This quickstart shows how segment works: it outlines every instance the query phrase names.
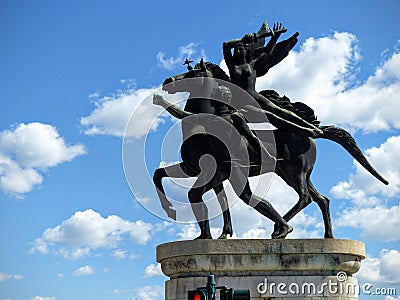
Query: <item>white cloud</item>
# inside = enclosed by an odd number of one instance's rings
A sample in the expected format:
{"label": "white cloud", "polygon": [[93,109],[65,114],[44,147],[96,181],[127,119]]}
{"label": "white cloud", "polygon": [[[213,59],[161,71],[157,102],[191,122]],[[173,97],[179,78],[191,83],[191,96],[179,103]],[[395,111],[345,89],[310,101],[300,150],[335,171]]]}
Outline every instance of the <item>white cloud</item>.
{"label": "white cloud", "polygon": [[112,292],[112,293],[117,295],[128,294],[133,294],[133,290],[129,289],[114,289]]}
{"label": "white cloud", "polygon": [[400,206],[396,205],[391,207],[379,206],[371,208],[350,207],[342,212],[342,216],[336,221],[336,225],[342,227],[353,227],[362,229],[362,233],[361,236],[366,239],[373,240],[377,240],[386,242],[391,241],[396,241],[400,240]]}
{"label": "white cloud", "polygon": [[95,273],[94,269],[91,266],[87,265],[85,266],[83,266],[74,271],[73,274],[75,276],[87,276],[91,275]]}
{"label": "white cloud", "polygon": [[384,185],[368,173],[357,163],[355,163],[355,173],[351,174],[347,180],[339,183],[331,189],[332,194],[338,198],[350,199],[353,205],[344,210],[336,223],[338,226],[347,227],[353,227],[362,229],[362,235],[364,238],[384,241],[395,241],[400,239],[400,205],[389,205],[398,198],[400,190],[400,136],[394,136],[389,138],[382,144],[378,147],[371,148],[365,151],[367,158],[376,168],[389,182],[388,186]]}
{"label": "white cloud", "polygon": [[144,273],[144,278],[146,278],[158,276],[163,275],[161,268],[161,264],[159,263],[155,264],[151,264],[146,267]]}
{"label": "white cloud", "polygon": [[380,253],[379,258],[368,257],[362,262],[360,271],[355,276],[364,282],[375,283],[396,284],[400,284],[400,274],[398,271],[400,267],[400,252],[397,250],[393,250],[383,249]]}
{"label": "white cloud", "polygon": [[89,209],[85,211],[79,211],[56,227],[46,229],[42,235],[42,237],[35,240],[31,253],[37,251],[43,253],[49,253],[49,248],[56,247],[56,245],[62,245],[60,249],[54,251],[54,253],[59,254],[68,259],[75,259],[89,255],[92,250],[103,248],[117,248],[124,235],[127,235],[135,242],[142,245],[146,244],[150,239],[153,226],[140,220],[133,222],[125,220],[115,215],[111,215],[104,219],[99,213]]}
{"label": "white cloud", "polygon": [[60,136],[55,127],[41,123],[35,122],[26,124],[22,123],[10,129],[0,132],[0,189],[7,193],[13,194],[20,197],[24,194],[32,190],[34,186],[42,183],[43,178],[40,172],[56,166],[64,162],[70,161],[76,157],[86,153],[84,146],[80,144],[72,145],[67,145],[64,139]]}
{"label": "white cloud", "polygon": [[165,118],[172,118],[169,114],[165,112],[163,108],[152,103],[152,95],[155,93],[161,94],[170,102],[176,104],[187,98],[186,93],[178,93],[169,95],[160,88],[134,89],[132,88],[111,96],[106,96],[95,101],[96,108],[91,112],[89,116],[82,117],[80,121],[81,125],[85,128],[84,132],[88,135],[110,135],[120,137],[140,138],[151,131],[157,130],[158,126],[165,122]]}
{"label": "white cloud", "polygon": [[62,137],[60,137],[55,127],[45,124],[34,122],[36,123],[23,124],[23,123],[12,129],[1,132],[0,139],[0,148],[2,152],[8,154],[17,160],[21,166],[43,169],[55,166],[66,161],[70,161],[77,156],[85,153],[83,145],[77,144],[79,145],[68,146]]}
{"label": "white cloud", "polygon": [[153,105],[150,98],[146,98],[153,92],[156,91],[156,88],[151,88],[149,89],[140,89],[136,90],[130,89],[127,91],[111,96],[104,97],[95,102],[96,107],[89,116],[82,117],[80,121],[81,125],[88,128],[84,132],[89,135],[96,135],[100,134],[105,135],[111,135],[121,137],[123,136],[129,119],[135,110],[142,116],[136,120],[135,126],[131,128],[131,131],[127,133],[128,135],[136,138],[146,134],[149,128],[156,128],[161,120],[156,118],[162,110],[159,106]]}
{"label": "white cloud", "polygon": [[200,230],[198,228],[197,224],[191,223],[189,224],[181,225],[181,231],[177,233],[177,238],[180,240],[188,240],[193,239],[199,235],[200,234]]}
{"label": "white cloud", "polygon": [[306,103],[312,107],[324,124],[333,124],[366,131],[390,130],[392,128],[400,129],[400,122],[398,118],[400,111],[398,96],[400,88],[400,53],[396,52],[380,65],[372,75],[364,82],[360,83],[356,81],[356,72],[355,65],[361,58],[356,37],[352,34],[344,32],[336,32],[329,36],[321,38],[309,38],[302,44],[299,52],[291,51],[285,60],[270,70],[268,74],[257,80],[257,90],[273,89],[281,94],[285,94],[293,100]]}
{"label": "white cloud", "polygon": [[127,251],[119,249],[118,249],[114,251],[113,250],[112,256],[116,258],[117,259],[124,259],[126,257]]}
{"label": "white cloud", "polygon": [[58,298],[54,297],[46,297],[36,296],[30,299],[33,300],[55,300]]}
{"label": "white cloud", "polygon": [[5,156],[0,152],[0,189],[7,193],[14,194],[18,198],[22,197],[23,194],[31,191],[34,186],[42,183],[43,179],[42,175],[40,175],[38,171],[32,168],[26,168],[20,165],[9,157]]}
{"label": "white cloud", "polygon": [[186,58],[188,58],[194,61],[194,64],[200,60],[201,58],[206,59],[206,55],[205,54],[204,49],[201,49],[199,54],[197,49],[195,48],[199,45],[197,44],[192,42],[184,46],[180,46],[178,49],[178,55],[175,57],[170,57],[166,58],[164,52],[160,51],[159,51],[157,55],[157,59],[159,63],[159,65],[169,70],[175,69],[174,68],[179,65],[182,66],[183,63]]}
{"label": "white cloud", "polygon": [[130,260],[138,259],[140,256],[134,253],[128,253],[128,251],[119,249],[118,249],[114,251],[113,251],[111,255],[113,257],[118,260],[128,258]]}
{"label": "white cloud", "polygon": [[0,272],[0,282],[1,282],[8,279],[16,280],[20,280],[24,278],[25,277],[19,274],[8,274]]}
{"label": "white cloud", "polygon": [[164,287],[163,287],[159,285],[154,285],[156,286],[146,286],[135,289],[135,295],[132,300],[151,300],[164,299]]}
{"label": "white cloud", "polygon": [[[350,175],[347,181],[341,182],[334,186],[331,191],[334,196],[340,198],[351,199],[363,205],[368,205],[370,199],[367,197],[381,195],[385,197],[397,197],[400,193],[400,136],[392,136],[379,146],[371,148],[365,151],[365,155],[370,163],[379,171],[379,173],[389,181],[389,185],[386,186],[376,179],[370,174],[360,165],[358,163],[354,163],[356,169],[355,173]],[[371,199],[373,206],[376,199]]]}
{"label": "white cloud", "polygon": [[301,101],[311,101],[310,104],[318,105],[319,99],[326,99],[342,91],[348,84],[348,77],[349,67],[360,58],[358,52],[356,45],[356,37],[349,33],[341,33],[335,32],[333,35],[320,38],[309,38],[302,44],[299,52],[292,50],[286,58],[280,63],[274,67],[264,76],[256,81],[258,90],[271,88]]}
{"label": "white cloud", "polygon": [[[74,247],[71,249],[62,248],[54,252],[58,255],[61,255],[63,258],[72,260],[76,260],[84,257],[89,255],[91,251],[91,248],[87,247],[83,247],[77,248],[78,247]],[[40,248],[36,250],[39,252],[40,252]],[[38,242],[38,240],[35,241],[35,245],[36,247],[36,242]],[[47,243],[43,241],[44,242],[47,246]],[[41,253],[45,253],[47,252],[43,252]]]}

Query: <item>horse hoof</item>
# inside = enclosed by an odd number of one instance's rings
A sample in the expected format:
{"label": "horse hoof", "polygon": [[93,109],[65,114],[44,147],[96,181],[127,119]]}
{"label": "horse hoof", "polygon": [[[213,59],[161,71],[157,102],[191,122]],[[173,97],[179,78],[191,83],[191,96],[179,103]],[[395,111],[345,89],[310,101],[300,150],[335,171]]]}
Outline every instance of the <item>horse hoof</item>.
{"label": "horse hoof", "polygon": [[274,226],[274,230],[272,234],[271,233],[271,237],[274,239],[277,235],[278,236],[280,231],[280,227],[276,224]]}
{"label": "horse hoof", "polygon": [[226,233],[222,233],[218,238],[219,239],[227,239],[227,235],[228,236]]}
{"label": "horse hoof", "polygon": [[284,239],[287,235],[293,231],[293,227],[290,225],[283,225],[280,229],[279,234],[275,235],[277,236],[272,236],[272,239]]}

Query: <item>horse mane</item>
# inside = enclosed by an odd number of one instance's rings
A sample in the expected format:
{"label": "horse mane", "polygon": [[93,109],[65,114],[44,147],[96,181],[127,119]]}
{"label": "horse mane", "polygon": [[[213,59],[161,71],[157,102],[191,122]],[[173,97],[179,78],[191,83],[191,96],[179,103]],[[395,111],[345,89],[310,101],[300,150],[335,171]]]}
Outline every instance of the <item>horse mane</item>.
{"label": "horse mane", "polygon": [[[215,78],[227,81],[231,82],[230,81],[230,79],[228,75],[217,65],[213,63],[209,62],[205,62],[204,64],[209,71],[211,71],[214,77]],[[200,68],[200,64],[198,62],[195,66],[195,69],[199,69]]]}

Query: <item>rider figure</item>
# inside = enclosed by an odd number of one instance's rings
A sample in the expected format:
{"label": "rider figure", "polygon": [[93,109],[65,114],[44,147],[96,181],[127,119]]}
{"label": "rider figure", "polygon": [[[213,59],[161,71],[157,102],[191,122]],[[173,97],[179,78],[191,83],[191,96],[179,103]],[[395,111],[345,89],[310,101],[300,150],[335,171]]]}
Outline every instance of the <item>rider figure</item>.
{"label": "rider figure", "polygon": [[[251,94],[264,111],[271,123],[278,128],[284,129],[304,135],[314,137],[319,137],[323,135],[323,131],[306,121],[294,113],[278,106],[269,99],[258,93],[255,88],[256,81],[256,77],[266,73],[265,69],[274,66],[274,55],[279,56],[276,60],[283,59],[284,56],[274,53],[277,41],[281,33],[285,29],[280,25],[275,24],[271,32],[273,35],[267,46],[250,51],[249,47],[253,44],[257,43],[258,38],[256,34],[247,34],[241,39],[237,39],[229,41],[223,43],[223,50],[224,58],[229,70],[231,82],[239,86]],[[297,33],[291,38],[297,38]],[[253,107],[252,110],[260,110],[257,108]],[[231,50],[234,49],[233,56]]]}
{"label": "rider figure", "polygon": [[[245,161],[248,157],[247,148],[243,141],[243,137],[249,143],[257,154],[259,154],[261,164],[265,167],[267,164],[269,168],[272,162],[274,169],[276,161],[276,158],[272,156],[265,147],[261,140],[253,133],[247,124],[247,121],[244,116],[240,111],[232,109],[230,105],[232,98],[231,90],[225,86],[219,85],[212,90],[211,98],[215,100],[211,102],[211,105],[215,107],[215,114],[232,125],[233,125],[240,135],[240,141],[230,147],[229,151],[233,154],[234,158],[238,158],[237,162],[233,162],[233,164],[241,164],[241,161],[245,162],[245,166],[249,165]],[[218,129],[219,125],[215,123],[219,121],[217,119],[209,125],[211,130],[215,132],[216,128],[220,134],[232,135],[232,130],[227,129],[225,133],[222,132],[224,126]],[[246,153],[246,157],[242,155]]]}

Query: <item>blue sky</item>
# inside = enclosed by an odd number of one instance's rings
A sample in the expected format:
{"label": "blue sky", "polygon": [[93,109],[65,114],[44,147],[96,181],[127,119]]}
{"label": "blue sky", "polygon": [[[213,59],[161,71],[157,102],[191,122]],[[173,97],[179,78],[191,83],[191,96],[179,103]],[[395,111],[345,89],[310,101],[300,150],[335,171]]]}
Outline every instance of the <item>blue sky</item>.
{"label": "blue sky", "polygon": [[[155,260],[155,247],[160,243],[195,237],[197,226],[171,223],[154,215],[140,205],[130,189],[124,174],[122,156],[123,132],[133,109],[168,77],[185,71],[182,63],[186,56],[198,61],[201,57],[223,66],[222,42],[257,30],[263,21],[283,23],[290,33],[300,31],[299,42],[288,57],[257,82],[259,90],[270,88],[313,107],[323,124],[335,124],[352,132],[361,148],[379,172],[391,182],[387,188],[364,172],[341,147],[329,141],[317,140],[318,156],[312,178],[317,189],[330,198],[335,237],[360,240],[366,243],[367,257],[357,277],[363,282],[370,282],[376,287],[395,287],[400,294],[400,209],[399,205],[400,179],[400,99],[399,2],[385,1],[283,2],[248,1],[239,4],[229,1],[193,3],[178,1],[169,3],[152,1],[4,1],[0,3],[0,165],[0,299],[162,299],[164,279]],[[270,237],[271,223],[239,204],[232,209],[235,237]],[[321,216],[314,203],[291,222],[295,228],[291,238],[322,237]],[[163,137],[176,122],[164,116],[156,130],[151,131],[146,150],[146,161],[150,174],[161,162],[160,146]],[[266,196],[282,214],[296,201],[296,194],[277,178]],[[143,138],[141,130],[156,113],[150,109],[137,123],[137,141]],[[168,194],[183,198],[186,190],[175,191],[171,183],[166,182]],[[361,295],[359,299],[400,299],[388,296]],[[212,233],[217,234],[220,222],[214,221]],[[146,181],[147,197],[155,195]]]}

